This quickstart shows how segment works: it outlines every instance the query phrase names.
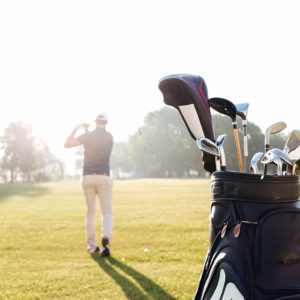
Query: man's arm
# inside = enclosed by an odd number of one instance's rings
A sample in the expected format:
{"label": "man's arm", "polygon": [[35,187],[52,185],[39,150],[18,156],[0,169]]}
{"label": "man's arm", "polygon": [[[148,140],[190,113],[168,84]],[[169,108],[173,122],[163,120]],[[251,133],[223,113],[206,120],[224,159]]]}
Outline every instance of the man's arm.
{"label": "man's arm", "polygon": [[87,132],[87,130],[88,124],[80,124],[76,126],[70,135],[67,139],[64,145],[65,148],[70,148],[79,146],[83,143],[76,139],[75,136],[76,132],[81,128],[84,127]]}

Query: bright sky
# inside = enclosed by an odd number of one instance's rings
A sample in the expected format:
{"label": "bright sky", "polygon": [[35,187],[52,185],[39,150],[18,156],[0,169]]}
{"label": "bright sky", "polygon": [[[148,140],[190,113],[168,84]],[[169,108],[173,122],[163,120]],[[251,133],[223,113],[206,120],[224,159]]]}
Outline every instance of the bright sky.
{"label": "bright sky", "polygon": [[115,1],[54,1],[11,1],[0,1],[0,99],[2,105],[0,111],[0,134],[9,122],[20,118],[33,125],[37,134],[42,136],[53,152],[60,157],[69,160],[68,169],[71,170],[70,163],[74,158],[72,150],[63,148],[64,141],[76,124],[82,122],[92,123],[98,112],[106,112],[109,117],[108,130],[112,132],[116,141],[124,141],[142,125],[146,114],[163,106],[162,96],[157,87],[159,78],[174,73],[189,73],[199,75],[205,79],[210,97],[219,96],[235,102],[250,102],[248,118],[264,129],[273,123],[284,119],[288,125],[286,132],[299,127],[300,72],[299,1],[257,0],[248,1],[232,0],[222,1],[178,0],[143,1],[139,0]]}

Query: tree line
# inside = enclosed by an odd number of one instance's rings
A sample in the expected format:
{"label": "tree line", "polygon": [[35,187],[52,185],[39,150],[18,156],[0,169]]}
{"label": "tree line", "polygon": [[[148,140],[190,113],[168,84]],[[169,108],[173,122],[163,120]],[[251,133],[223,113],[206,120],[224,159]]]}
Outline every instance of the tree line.
{"label": "tree line", "polygon": [[[112,174],[116,178],[147,178],[202,177],[208,177],[208,173],[204,169],[202,163],[202,154],[195,142],[190,136],[183,121],[176,110],[169,107],[163,107],[162,109],[148,113],[144,120],[144,124],[125,142],[114,143],[111,161]],[[64,163],[56,157],[42,139],[34,135],[32,126],[21,121],[17,121],[9,124],[0,138],[1,152],[1,161],[0,175],[3,181],[37,181],[60,180],[64,179]],[[228,117],[217,114],[212,117],[215,137],[221,134],[227,134],[224,146],[226,157],[227,169],[239,171],[234,136],[231,121]],[[248,121],[248,129],[249,161],[256,152],[263,152],[264,146],[264,135],[259,127],[253,123]],[[271,147],[283,148],[286,136],[282,134],[271,135]],[[82,170],[82,162],[83,150],[81,146],[77,152],[76,166],[77,170]],[[239,133],[241,148],[243,148],[242,129],[241,120],[238,120]]]}
{"label": "tree line", "polygon": [[64,163],[52,154],[49,148],[41,138],[33,135],[32,126],[19,120],[11,123],[6,128],[2,137],[0,137],[1,152],[2,156],[1,163],[1,169],[0,173],[2,181],[6,182],[7,181],[11,182],[20,181],[38,181],[61,180],[64,176]]}
{"label": "tree line", "polygon": [[[175,109],[167,107],[161,109],[147,114],[144,121],[144,125],[139,128],[134,134],[130,136],[128,142],[115,143],[113,150],[111,162],[111,166],[113,173],[117,178],[127,177],[207,177],[208,175],[204,169],[202,163],[202,154],[195,142],[190,136],[183,121]],[[226,157],[227,169],[239,171],[232,124],[229,118],[216,113],[213,118],[214,133],[216,137],[221,134],[227,134],[224,146]],[[259,127],[253,123],[248,121],[248,131],[249,161],[256,152],[263,152],[264,146],[264,135]],[[286,138],[284,134],[276,134],[271,137],[271,143],[272,147],[283,148]],[[242,121],[238,119],[238,124],[241,150],[243,150]]]}

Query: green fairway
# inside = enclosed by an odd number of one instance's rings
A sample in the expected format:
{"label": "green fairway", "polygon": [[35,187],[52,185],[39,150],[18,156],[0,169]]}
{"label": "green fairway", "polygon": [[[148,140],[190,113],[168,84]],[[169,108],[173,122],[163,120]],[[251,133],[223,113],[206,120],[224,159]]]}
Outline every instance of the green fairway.
{"label": "green fairway", "polygon": [[[145,179],[139,180],[114,181],[114,197],[113,201],[114,229],[112,248],[112,257],[103,259],[96,255],[91,256],[86,252],[85,237],[85,205],[79,182],[68,182],[29,184],[0,184],[0,299],[160,299],[192,299],[197,286],[208,245],[208,221],[210,202],[209,180]],[[99,213],[97,228],[99,239],[101,218]]]}

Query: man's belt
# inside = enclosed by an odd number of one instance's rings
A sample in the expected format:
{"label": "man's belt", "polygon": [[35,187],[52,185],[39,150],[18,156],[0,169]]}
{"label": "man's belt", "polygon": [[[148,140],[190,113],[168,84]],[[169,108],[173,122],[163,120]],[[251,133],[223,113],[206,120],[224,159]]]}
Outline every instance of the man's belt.
{"label": "man's belt", "polygon": [[89,172],[91,173],[86,173],[83,175],[101,175],[110,176],[110,173],[108,172]]}

